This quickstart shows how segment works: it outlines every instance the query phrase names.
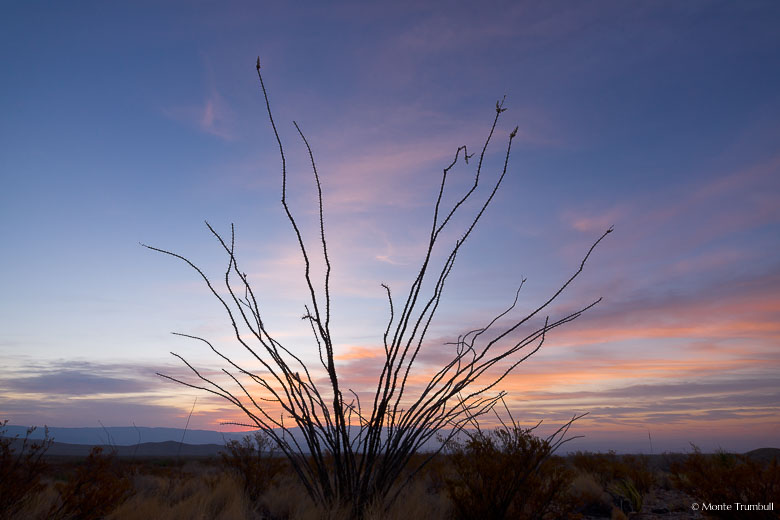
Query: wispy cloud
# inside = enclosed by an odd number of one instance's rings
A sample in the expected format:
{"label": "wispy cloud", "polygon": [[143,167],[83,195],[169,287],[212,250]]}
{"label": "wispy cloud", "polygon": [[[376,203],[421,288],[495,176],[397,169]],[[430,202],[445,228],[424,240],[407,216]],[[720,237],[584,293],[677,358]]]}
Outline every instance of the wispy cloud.
{"label": "wispy cloud", "polygon": [[[0,371],[0,416],[13,419],[14,424],[27,425],[44,425],[73,427],[103,424],[107,425],[128,426],[133,423],[137,425],[183,427],[196,397],[197,403],[191,427],[219,429],[219,421],[230,420],[235,421],[239,416],[233,408],[217,397],[202,394],[159,377],[155,372],[161,372],[183,380],[195,381],[193,374],[185,367],[168,363],[148,364],[137,362],[99,362],[70,360],[34,361],[19,356]],[[207,377],[218,377],[223,374],[216,368],[198,366],[201,373]],[[172,387],[180,391],[171,392]]]}
{"label": "wispy cloud", "polygon": [[[546,346],[501,383],[500,389],[509,391],[508,402],[517,416],[532,421],[544,418],[562,420],[574,412],[591,411],[590,417],[577,427],[583,431],[594,431],[608,423],[624,430],[645,427],[680,433],[682,428],[732,427],[735,420],[747,421],[766,434],[777,422],[779,385],[773,374],[780,368],[780,357],[775,350],[780,334],[777,324],[780,308],[775,297],[778,281],[776,273],[721,281],[720,285],[702,287],[698,292],[641,298],[615,303],[596,310],[589,316],[551,333]],[[366,393],[374,385],[384,359],[383,347],[378,343],[353,345],[338,358],[345,381]],[[452,348],[441,344],[454,338],[428,338],[409,379],[411,394],[427,381],[431,373],[453,358]]]}
{"label": "wispy cloud", "polygon": [[77,396],[81,395],[134,393],[146,390],[147,384],[140,381],[101,376],[87,372],[75,370],[66,370],[57,372],[42,374],[30,377],[24,377],[9,379],[5,382],[6,391],[17,393],[38,393],[48,395],[52,394]]}
{"label": "wispy cloud", "polygon": [[164,115],[169,118],[197,129],[204,133],[212,135],[221,139],[230,141],[236,138],[235,130],[236,120],[234,113],[226,101],[216,90],[212,90],[200,104],[169,107],[162,110]]}
{"label": "wispy cloud", "polygon": [[99,395],[146,393],[154,389],[159,383],[159,379],[155,374],[155,367],[137,363],[102,363],[89,361],[63,360],[32,361],[22,357],[15,358],[11,356],[6,358],[7,364],[0,372],[0,386],[7,394],[35,394],[54,398],[82,397]]}
{"label": "wispy cloud", "polygon": [[606,211],[590,212],[577,212],[570,210],[563,211],[562,219],[575,230],[586,233],[591,234],[604,231],[617,222],[621,221],[626,213],[625,207],[615,207]]}

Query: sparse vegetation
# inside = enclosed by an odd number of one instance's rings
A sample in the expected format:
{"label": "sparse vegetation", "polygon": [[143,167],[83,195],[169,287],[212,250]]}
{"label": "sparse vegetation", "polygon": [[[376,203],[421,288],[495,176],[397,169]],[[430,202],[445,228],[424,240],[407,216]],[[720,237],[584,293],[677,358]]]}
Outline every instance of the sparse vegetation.
{"label": "sparse vegetation", "polygon": [[106,517],[109,520],[146,520],[159,518],[169,520],[246,520],[263,518],[256,514],[242,484],[231,471],[222,471],[216,466],[208,462],[193,463],[188,471],[171,471],[167,475],[147,473],[143,470],[134,476],[133,481],[135,493]]}
{"label": "sparse vegetation", "polygon": [[[449,443],[450,449],[433,457],[424,470],[413,475],[406,486],[391,489],[400,496],[390,507],[378,500],[366,506],[364,513],[371,520],[442,520],[507,518],[534,519],[628,518],[635,512],[651,513],[648,497],[653,498],[655,514],[689,514],[693,501],[776,502],[780,477],[776,458],[765,460],[725,453],[703,454],[698,450],[684,456],[675,456],[668,466],[650,468],[649,457],[579,452],[565,457],[553,455],[555,443],[536,437],[533,429],[506,427],[487,432],[474,432],[462,442]],[[0,440],[5,449],[2,470],[14,467],[17,475],[26,475],[24,491],[7,494],[8,480],[2,481],[3,520],[36,520],[104,518],[110,520],[145,520],[156,518],[191,520],[337,520],[351,515],[349,503],[326,509],[311,499],[284,457],[272,454],[266,441],[253,437],[226,446],[224,457],[195,459],[122,459],[95,449],[87,458],[44,458],[41,448],[31,451],[29,443],[23,452],[16,451],[8,438]],[[776,512],[750,512],[757,518],[778,518]],[[647,472],[655,477],[645,489],[646,477]],[[19,460],[18,466],[8,465],[9,460]],[[415,457],[428,458],[430,454],[418,453]],[[667,501],[658,505],[658,497],[666,497]],[[663,481],[676,487],[666,490]]]}
{"label": "sparse vegetation", "polygon": [[233,440],[226,444],[227,451],[221,454],[222,460],[226,468],[232,471],[243,485],[244,492],[251,503],[256,504],[262,495],[269,487],[286,465],[283,459],[279,457],[274,446],[262,432],[257,432],[253,435],[245,437],[242,441]]}
{"label": "sparse vegetation", "polygon": [[[589,453],[577,452],[571,456],[572,464],[581,472],[589,475],[597,481],[602,489],[606,490],[619,510],[626,513],[641,511],[645,496],[657,482],[655,472],[650,468],[648,456],[642,455],[627,455],[619,456],[613,450],[606,453]],[[596,500],[592,505],[604,504],[604,500]],[[604,509],[597,506],[599,510]]]}
{"label": "sparse vegetation", "polygon": [[608,488],[608,492],[619,501],[619,508],[622,512],[628,509],[631,512],[640,512],[644,501],[644,494],[638,490],[633,481],[629,478],[622,478],[612,483]]}
{"label": "sparse vegetation", "polygon": [[572,502],[565,499],[575,474],[560,457],[552,457],[557,448],[566,440],[565,435],[576,416],[551,436],[544,440],[533,433],[539,425],[526,429],[519,427],[513,419],[509,425],[502,422],[502,426],[491,431],[484,431],[478,427],[472,432],[466,432],[467,438],[463,443],[451,438],[447,446],[451,476],[445,478],[446,490],[452,503],[453,517],[458,520],[480,519],[499,520],[506,518],[529,519],[564,516],[573,508]]}
{"label": "sparse vegetation", "polygon": [[27,430],[24,440],[17,437],[5,437],[7,420],[4,420],[0,425],[0,520],[11,518],[24,508],[27,502],[36,494],[42,490],[41,476],[46,467],[43,457],[52,442],[46,429],[43,441],[37,442],[30,441],[30,435],[37,429],[32,427]]}
{"label": "sparse vegetation", "polygon": [[600,479],[589,472],[584,472],[578,471],[573,481],[569,492],[571,500],[575,507],[575,511],[583,515],[587,515],[593,517],[609,517],[613,508],[612,498],[606,491],[603,486],[599,483]]}
{"label": "sparse vegetation", "polygon": [[103,518],[115,509],[131,496],[134,490],[129,475],[113,452],[104,455],[102,447],[94,447],[87,457],[64,482],[56,482],[54,486],[58,493],[58,499],[50,508],[48,518],[55,520],[77,519],[84,520],[97,520]]}
{"label": "sparse vegetation", "polygon": [[[770,460],[762,460],[744,455],[729,453],[721,450],[713,454],[704,454],[693,444],[693,452],[683,459],[675,461],[671,464],[671,479],[674,485],[701,502],[720,504],[733,504],[738,502],[744,504],[768,504],[780,500],[780,471],[777,455]],[[750,518],[780,518],[780,511],[749,511]],[[732,511],[711,511],[710,515],[727,518],[741,518],[746,512]]]}

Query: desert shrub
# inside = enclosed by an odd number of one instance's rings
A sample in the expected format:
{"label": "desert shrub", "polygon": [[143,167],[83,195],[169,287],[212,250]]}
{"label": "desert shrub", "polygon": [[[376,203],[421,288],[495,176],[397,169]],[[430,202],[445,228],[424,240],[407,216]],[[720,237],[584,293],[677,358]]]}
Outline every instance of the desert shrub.
{"label": "desert shrub", "polygon": [[419,467],[423,461],[423,458],[428,459],[415,478],[423,482],[428,493],[433,494],[446,494],[446,480],[449,468],[449,459],[445,454],[439,453],[433,455],[426,453],[416,453],[412,459],[410,466],[415,467]]}
{"label": "desert shrub", "polygon": [[[734,504],[738,502],[744,504],[769,503],[777,500],[780,495],[780,469],[776,458],[769,462],[764,462],[752,459],[745,455],[733,454],[721,450],[714,454],[702,454],[698,447],[693,446],[693,451],[683,461],[674,461],[671,466],[671,478],[673,485],[702,502]],[[710,515],[730,518],[741,517],[745,513],[738,511],[709,511]],[[750,518],[778,518],[776,511],[750,511]]]}
{"label": "desert shrub", "polygon": [[32,427],[28,429],[23,440],[19,441],[19,436],[5,437],[7,420],[0,423],[0,519],[4,520],[15,516],[35,494],[41,491],[44,487],[41,481],[42,473],[47,468],[43,456],[52,443],[46,428],[43,441],[38,442],[31,442],[29,438],[36,428]]}
{"label": "desert shrub", "polygon": [[553,448],[549,442],[534,435],[531,430],[515,427],[498,428],[489,434],[478,430],[464,442],[450,442],[447,447],[454,476],[445,479],[445,487],[452,502],[455,517],[461,519],[542,518],[549,513],[559,516],[565,512],[557,510],[567,501],[560,500],[566,493],[574,476],[561,458],[551,458]]}
{"label": "desert shrub", "polygon": [[529,480],[524,488],[531,491],[527,496],[523,497],[525,503],[522,510],[512,518],[565,518],[570,516],[575,504],[571,498],[570,491],[575,473],[566,463],[563,458],[553,456],[543,462],[538,471],[529,475]]}
{"label": "desert shrub", "polygon": [[570,456],[571,463],[581,471],[589,473],[595,477],[605,489],[609,487],[614,483],[623,480],[630,480],[640,493],[647,493],[657,480],[647,457],[642,455],[628,455],[618,456],[613,450],[606,453],[577,452]]}
{"label": "desert shrub", "polygon": [[104,455],[102,447],[94,447],[82,465],[76,468],[75,473],[66,482],[58,482],[55,486],[59,494],[59,500],[50,508],[49,519],[71,519],[88,520],[102,518],[115,509],[134,493],[129,475],[124,474],[117,457],[113,454]]}
{"label": "desert shrub", "polygon": [[655,473],[650,466],[649,459],[644,455],[624,455],[620,456],[611,450],[606,453],[577,452],[570,457],[572,464],[580,471],[591,475],[612,498],[614,504],[618,506],[623,512],[639,512],[644,501],[644,497],[656,483],[657,479]]}
{"label": "desert shrub", "polygon": [[604,489],[600,483],[592,473],[588,472],[580,472],[573,480],[569,493],[569,499],[572,504],[575,511],[583,515],[602,517],[608,517],[613,508],[612,497]]}
{"label": "desert shrub", "polygon": [[622,470],[625,475],[623,478],[630,481],[639,493],[643,495],[648,493],[657,482],[656,472],[651,468],[649,458],[644,455],[622,455],[620,459]]}
{"label": "desert shrub", "polygon": [[257,432],[252,436],[247,436],[241,441],[229,441],[226,445],[227,452],[221,454],[224,465],[237,476],[243,485],[244,491],[251,502],[255,504],[285,466],[284,460],[277,456],[271,441],[262,432]]}

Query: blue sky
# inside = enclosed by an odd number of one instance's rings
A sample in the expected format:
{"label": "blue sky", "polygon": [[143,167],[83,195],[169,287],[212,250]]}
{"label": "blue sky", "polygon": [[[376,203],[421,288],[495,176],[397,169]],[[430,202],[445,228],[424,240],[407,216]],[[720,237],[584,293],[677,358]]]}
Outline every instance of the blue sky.
{"label": "blue sky", "polygon": [[[466,3],[298,3],[294,8],[253,2],[18,3],[7,7],[0,26],[1,147],[0,254],[0,414],[14,423],[63,426],[130,425],[182,427],[197,392],[164,382],[154,372],[179,373],[171,349],[203,367],[221,367],[199,344],[169,335],[170,330],[202,335],[233,349],[221,310],[187,266],[142,248],[139,241],[183,253],[217,277],[226,262],[202,221],[224,232],[235,222],[240,253],[267,306],[267,316],[280,338],[302,355],[312,355],[312,341],[299,318],[303,311],[302,265],[281,207],[279,158],[253,65],[259,55],[277,121],[290,158],[290,199],[307,236],[316,239],[315,198],[306,156],[291,120],[299,122],[319,162],[333,262],[334,328],[343,376],[359,390],[371,383],[388,314],[381,281],[401,294],[418,268],[441,172],[461,144],[477,151],[489,129],[496,100],[506,95],[507,108],[487,157],[486,176],[497,175],[508,132],[518,124],[507,181],[459,259],[432,330],[421,377],[441,360],[441,345],[505,308],[522,276],[528,278],[520,303],[529,309],[569,276],[591,243],[611,224],[616,230],[596,252],[560,310],[604,296],[598,308],[551,335],[544,348],[505,382],[509,403],[523,421],[556,424],[577,412],[591,412],[577,427],[594,442],[645,442],[648,430],[661,448],[684,449],[689,442],[742,450],[771,444],[778,422],[780,343],[780,124],[780,7],[774,2],[497,2],[487,7]],[[229,405],[200,396],[191,427],[220,429],[219,421],[239,418]],[[472,169],[454,170],[452,194],[469,184]]]}

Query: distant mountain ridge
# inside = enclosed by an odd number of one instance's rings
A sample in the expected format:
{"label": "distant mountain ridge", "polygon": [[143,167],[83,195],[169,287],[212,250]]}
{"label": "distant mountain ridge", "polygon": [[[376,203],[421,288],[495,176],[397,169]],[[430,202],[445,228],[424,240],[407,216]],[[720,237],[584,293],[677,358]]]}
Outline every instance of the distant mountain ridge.
{"label": "distant mountain ridge", "polygon": [[[80,445],[102,445],[116,447],[130,447],[140,444],[173,442],[188,445],[217,445],[222,447],[229,441],[242,439],[249,435],[253,435],[256,431],[234,432],[220,432],[205,430],[187,430],[175,428],[135,427],[91,427],[77,428],[49,427],[49,436],[57,443]],[[7,425],[3,436],[10,437],[18,436],[23,439],[27,431],[27,427],[15,425]],[[292,435],[301,447],[307,447],[304,436],[298,427],[289,428],[287,436]],[[45,428],[39,427],[29,437],[33,440],[39,440],[43,438]],[[433,438],[423,447],[423,451],[437,449],[440,444]],[[356,435],[358,427],[352,427]]]}
{"label": "distant mountain ridge", "polygon": [[[139,444],[172,442],[190,446],[209,445],[223,447],[229,440],[240,440],[248,435],[252,435],[255,431],[233,432],[223,432],[189,429],[156,427],[113,427],[89,427],[77,428],[49,427],[49,435],[58,443],[90,446],[101,445],[119,447],[133,447]],[[640,441],[628,440],[622,443],[614,441],[594,440],[580,438],[566,444],[558,454],[563,454],[577,450],[603,452],[614,450],[618,453],[652,453]],[[734,452],[747,452],[752,457],[762,459],[771,458],[779,453],[776,448],[758,448],[760,449],[730,450]],[[27,430],[27,426],[7,425],[2,436],[24,438]],[[679,446],[656,449],[657,454],[668,452],[684,453],[690,450],[689,444],[681,442]],[[290,432],[302,447],[306,446],[303,436],[298,428],[290,428]],[[43,427],[38,427],[29,438],[39,440],[43,438]],[[438,445],[435,440],[431,440],[422,451],[436,449]],[[704,452],[715,452],[719,448],[702,446]],[[217,450],[212,450],[215,455]]]}
{"label": "distant mountain ridge", "polygon": [[[172,441],[143,443],[130,446],[77,444],[64,443],[54,441],[45,453],[45,457],[86,457],[95,446],[104,448],[104,453],[116,453],[117,456],[125,458],[168,458],[181,457],[185,458],[200,457],[216,457],[227,450],[224,445],[212,444],[202,444],[194,445]],[[16,451],[21,451],[23,440],[15,437],[11,444],[11,448]]]}
{"label": "distant mountain ridge", "polygon": [[[239,432],[219,432],[207,430],[187,430],[176,428],[142,427],[113,427],[97,427],[68,428],[60,427],[49,427],[49,436],[59,443],[93,445],[132,446],[145,443],[182,442],[192,445],[201,445],[212,444],[222,446],[228,441],[242,439],[248,435],[252,435],[253,431]],[[23,439],[28,428],[24,426],[12,425],[6,425],[4,436],[13,437],[17,435]],[[39,427],[30,435],[30,439],[39,440],[43,438],[45,428]]]}

